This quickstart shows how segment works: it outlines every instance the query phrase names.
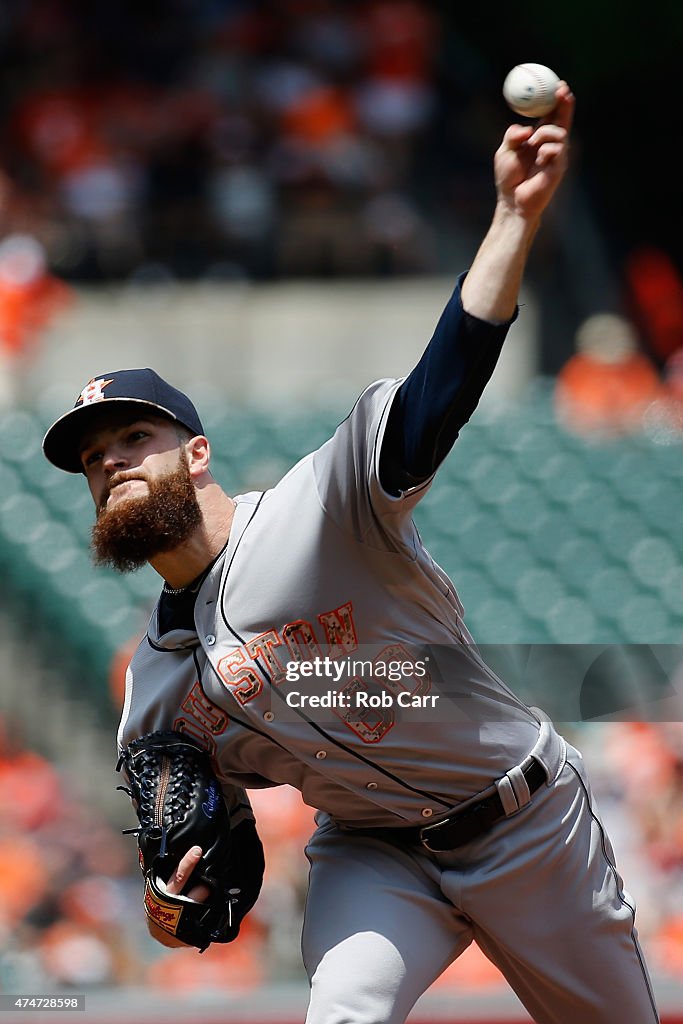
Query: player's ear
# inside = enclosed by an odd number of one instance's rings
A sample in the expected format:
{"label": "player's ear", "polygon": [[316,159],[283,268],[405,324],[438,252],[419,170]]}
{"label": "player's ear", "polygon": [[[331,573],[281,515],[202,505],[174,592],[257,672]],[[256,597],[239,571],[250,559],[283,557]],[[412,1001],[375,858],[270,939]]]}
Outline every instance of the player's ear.
{"label": "player's ear", "polygon": [[184,446],[190,474],[194,479],[198,478],[203,474],[208,471],[210,460],[210,445],[208,439],[203,435],[197,435],[192,437],[186,442]]}

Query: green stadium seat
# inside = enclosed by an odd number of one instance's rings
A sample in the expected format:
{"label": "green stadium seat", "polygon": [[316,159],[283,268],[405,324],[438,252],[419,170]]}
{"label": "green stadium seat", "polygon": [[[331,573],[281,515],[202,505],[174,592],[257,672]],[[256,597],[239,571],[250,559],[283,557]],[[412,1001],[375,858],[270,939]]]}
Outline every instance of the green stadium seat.
{"label": "green stadium seat", "polygon": [[647,536],[647,528],[637,513],[629,509],[622,508],[609,515],[596,520],[594,531],[606,553],[622,561],[627,562],[630,554],[634,547],[642,538]]}
{"label": "green stadium seat", "polygon": [[592,643],[598,641],[599,627],[598,619],[588,602],[576,597],[564,597],[553,602],[544,617],[544,621],[551,639],[558,643]]}
{"label": "green stadium seat", "polygon": [[22,491],[22,482],[17,470],[0,456],[0,503],[6,497],[16,493]]}
{"label": "green stadium seat", "polygon": [[452,534],[457,531],[462,524],[469,521],[481,513],[481,506],[469,488],[462,481],[450,479],[439,481],[439,486],[433,486],[417,506],[415,514],[416,521],[424,523],[426,529],[442,530]]}
{"label": "green stadium seat", "polygon": [[49,507],[53,515],[73,526],[77,533],[86,544],[90,526],[94,520],[94,503],[83,477],[62,472],[47,466],[40,487],[39,493]]}
{"label": "green stadium seat", "polygon": [[553,455],[547,459],[539,475],[539,482],[548,496],[554,503],[567,504],[574,502],[578,487],[587,481],[587,475],[580,457],[576,454],[560,452]]}
{"label": "green stadium seat", "polygon": [[514,459],[517,469],[530,480],[536,481],[542,476],[548,460],[557,454],[557,445],[555,437],[538,427],[528,425],[515,433],[514,438]]}
{"label": "green stadium seat", "polygon": [[38,496],[21,491],[0,496],[0,530],[7,541],[15,546],[28,545],[42,533],[49,530],[51,519],[50,513],[46,505]]}
{"label": "green stadium seat", "polygon": [[678,564],[679,559],[672,545],[666,540],[660,537],[650,536],[645,536],[636,542],[628,555],[627,562],[637,580],[649,587],[658,588],[670,569]]}
{"label": "green stadium seat", "polygon": [[311,416],[303,417],[289,415],[276,416],[267,426],[272,433],[273,443],[279,455],[290,464],[293,464],[330,438],[337,426],[337,422],[331,422],[329,417]]}
{"label": "green stadium seat", "polygon": [[3,458],[19,465],[24,461],[41,452],[42,439],[44,432],[41,423],[36,416],[26,409],[9,409],[0,414],[0,449],[3,454]]}
{"label": "green stadium seat", "polygon": [[504,502],[504,494],[517,483],[517,474],[511,461],[506,455],[498,455],[488,454],[482,456],[472,468],[469,477],[469,485],[474,496],[481,502],[488,504],[500,504]]}
{"label": "green stadium seat", "polygon": [[639,511],[648,528],[657,530],[669,538],[678,552],[683,551],[683,516],[680,511],[683,506],[683,483],[667,478],[659,481],[656,495],[649,503],[639,503]]}
{"label": "green stadium seat", "polygon": [[274,440],[273,433],[260,417],[254,416],[250,417],[246,416],[241,422],[228,424],[214,428],[211,439],[212,447],[220,457],[228,459],[246,470],[252,460],[258,459],[272,451]]}
{"label": "green stadium seat", "polygon": [[514,592],[520,579],[526,571],[537,567],[533,554],[528,545],[519,539],[504,535],[483,554],[482,562],[494,584],[507,590]]}
{"label": "green stadium seat", "polygon": [[27,556],[39,572],[44,573],[48,585],[53,585],[51,578],[59,574],[70,572],[74,554],[82,550],[82,545],[76,538],[72,530],[63,523],[51,519],[48,529],[40,532],[32,538],[27,547]]}
{"label": "green stadium seat", "polygon": [[110,658],[122,643],[126,642],[132,635],[144,632],[147,622],[147,617],[143,616],[138,606],[131,603],[127,589],[122,582],[110,575],[92,579],[80,588],[75,596],[75,604],[86,626],[97,628],[100,643],[104,642],[108,647],[108,651]]}
{"label": "green stadium seat", "polygon": [[683,634],[683,567],[680,563],[668,568],[660,583],[660,594],[670,613],[678,619],[679,643]]}
{"label": "green stadium seat", "polygon": [[682,445],[683,437],[679,434],[677,443],[669,445],[650,445],[643,450],[643,461],[647,461],[651,468],[652,473],[660,480],[670,480],[680,487],[683,483],[683,449]]}
{"label": "green stadium seat", "polygon": [[612,449],[612,458],[606,466],[604,475],[605,479],[609,481],[619,494],[628,497],[628,493],[638,478],[643,476],[644,460],[640,451],[630,441],[625,441],[623,445],[615,445]]}
{"label": "green stadium seat", "polygon": [[544,621],[550,608],[561,599],[567,596],[562,582],[557,578],[556,574],[545,568],[533,568],[525,571],[519,579],[515,588],[516,595],[522,609],[531,617]]}
{"label": "green stadium seat", "polygon": [[453,581],[459,596],[464,606],[467,620],[470,608],[477,608],[487,601],[497,596],[499,589],[489,575],[479,569],[471,567],[461,567],[453,576]]}
{"label": "green stadium seat", "polygon": [[586,478],[577,487],[568,506],[568,512],[574,525],[582,530],[589,532],[596,530],[605,519],[618,513],[622,505],[608,484],[603,481]]}
{"label": "green stadium seat", "polygon": [[269,454],[266,450],[257,458],[253,458],[245,468],[242,477],[242,485],[239,493],[243,493],[253,490],[265,490],[275,485],[282,476],[290,469],[292,464],[275,453]]}
{"label": "green stadium seat", "polygon": [[656,501],[661,487],[664,482],[662,478],[653,475],[647,461],[643,459],[637,460],[641,465],[633,465],[633,452],[628,463],[622,463],[625,467],[625,473],[615,473],[612,478],[610,486],[616,498],[633,506],[638,510],[646,509],[652,502]]}
{"label": "green stadium seat", "polygon": [[560,541],[556,550],[553,561],[558,575],[567,585],[585,593],[589,581],[595,573],[606,566],[607,560],[602,548],[595,540],[583,535],[578,535]]}
{"label": "green stadium seat", "polygon": [[624,602],[618,613],[617,622],[623,634],[625,643],[644,643],[648,644],[659,643],[665,643],[671,635],[671,624],[666,606],[657,597],[639,594]]}
{"label": "green stadium seat", "polygon": [[529,536],[529,544],[537,558],[551,564],[554,562],[558,550],[562,542],[578,535],[572,519],[555,507],[549,505],[543,516],[539,517],[534,530]]}
{"label": "green stadium seat", "polygon": [[499,517],[487,511],[483,511],[479,514],[476,514],[466,522],[460,524],[452,539],[454,551],[476,564],[483,564],[488,552],[493,546],[505,533],[504,529]]}
{"label": "green stadium seat", "polygon": [[638,589],[631,574],[625,567],[612,565],[595,573],[590,579],[586,589],[586,593],[591,605],[599,615],[611,622],[615,623],[619,621],[620,611],[623,605],[637,595]]}
{"label": "green stadium seat", "polygon": [[249,415],[242,415],[241,411],[232,404],[235,396],[231,394],[226,398],[206,393],[202,394],[201,389],[193,390],[193,401],[200,412],[203,425],[212,443],[227,444],[243,433],[245,424],[249,422]]}
{"label": "green stadium seat", "polygon": [[501,597],[494,597],[483,601],[477,608],[473,607],[467,617],[467,623],[476,643],[497,644],[532,642],[532,632],[524,612],[514,600]]}
{"label": "green stadium seat", "polygon": [[32,585],[36,605],[44,616],[59,630],[62,636],[73,639],[72,631],[78,628],[73,599],[81,579],[92,569],[88,558],[72,531],[64,524],[53,520],[48,530],[41,533],[27,545],[26,560],[21,562],[21,572]]}
{"label": "green stadium seat", "polygon": [[51,586],[60,600],[70,605],[75,602],[75,597],[82,589],[91,577],[93,566],[87,548],[77,544],[67,547],[63,565],[49,575]]}
{"label": "green stadium seat", "polygon": [[547,518],[548,512],[548,500],[540,490],[528,482],[524,483],[518,481],[507,489],[504,496],[504,501],[497,510],[502,523],[509,531],[531,538]]}
{"label": "green stadium seat", "polygon": [[460,435],[452,452],[442,467],[450,478],[451,474],[464,481],[469,479],[471,474],[476,471],[477,466],[481,458],[492,453],[484,430],[475,424],[467,424]]}
{"label": "green stadium seat", "polygon": [[133,600],[143,608],[151,609],[158,599],[163,583],[162,579],[151,567],[147,566],[121,578]]}
{"label": "green stadium seat", "polygon": [[594,642],[601,644],[618,644],[624,642],[623,632],[617,624],[607,617],[596,614],[596,621]]}

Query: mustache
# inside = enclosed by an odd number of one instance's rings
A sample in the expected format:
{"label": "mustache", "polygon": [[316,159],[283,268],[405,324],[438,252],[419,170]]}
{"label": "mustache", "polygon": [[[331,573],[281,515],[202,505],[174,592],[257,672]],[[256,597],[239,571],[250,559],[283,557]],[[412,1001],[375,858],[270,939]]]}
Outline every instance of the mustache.
{"label": "mustache", "polygon": [[120,471],[112,475],[107,483],[101,497],[98,507],[98,511],[102,511],[106,505],[112,490],[117,486],[123,483],[134,480],[142,480],[146,482],[146,476],[138,471]]}

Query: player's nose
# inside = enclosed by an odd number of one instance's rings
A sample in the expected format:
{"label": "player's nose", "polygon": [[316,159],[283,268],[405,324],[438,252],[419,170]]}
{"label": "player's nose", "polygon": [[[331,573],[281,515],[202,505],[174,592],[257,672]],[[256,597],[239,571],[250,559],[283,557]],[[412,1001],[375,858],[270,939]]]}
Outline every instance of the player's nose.
{"label": "player's nose", "polygon": [[105,472],[110,475],[123,469],[128,466],[128,461],[121,447],[116,444],[111,444],[106,447],[103,453],[102,460],[102,464]]}

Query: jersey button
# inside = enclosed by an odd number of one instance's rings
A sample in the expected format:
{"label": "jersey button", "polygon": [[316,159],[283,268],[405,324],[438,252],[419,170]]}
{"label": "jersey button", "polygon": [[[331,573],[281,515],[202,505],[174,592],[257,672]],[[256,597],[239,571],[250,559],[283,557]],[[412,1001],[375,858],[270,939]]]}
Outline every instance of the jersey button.
{"label": "jersey button", "polygon": [[423,808],[421,812],[422,816],[426,818],[431,817],[433,814],[433,810],[430,808]]}
{"label": "jersey button", "polygon": [[274,720],[275,716],[273,712],[271,711],[268,711],[264,712],[263,717],[266,722],[271,722]]}
{"label": "jersey button", "polygon": [[316,759],[321,759],[319,760],[325,759],[327,755],[326,751],[322,750],[318,750],[315,755]]}
{"label": "jersey button", "polygon": [[208,634],[205,639],[207,646],[212,646],[214,645],[216,641],[216,637],[212,634]]}
{"label": "jersey button", "polygon": [[366,786],[367,791],[368,790],[375,790],[378,788],[378,784],[375,782],[368,782]]}

